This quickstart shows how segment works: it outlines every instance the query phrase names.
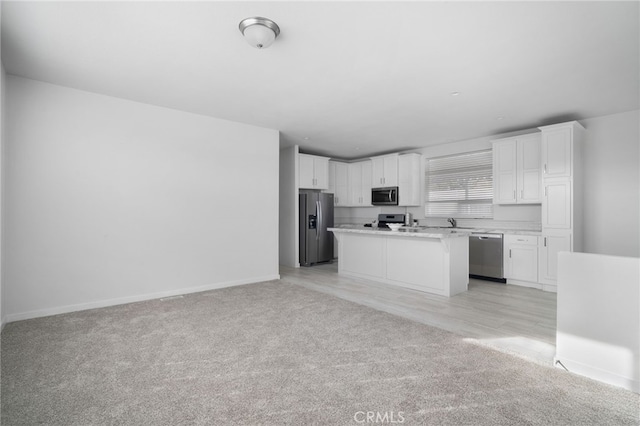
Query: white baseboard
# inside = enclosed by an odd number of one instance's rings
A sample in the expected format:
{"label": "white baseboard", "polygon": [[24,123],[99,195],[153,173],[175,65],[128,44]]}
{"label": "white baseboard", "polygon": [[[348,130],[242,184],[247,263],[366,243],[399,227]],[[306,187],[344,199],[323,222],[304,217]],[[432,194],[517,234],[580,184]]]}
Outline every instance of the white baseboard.
{"label": "white baseboard", "polygon": [[256,283],[280,279],[279,273],[274,275],[231,281],[216,283],[203,286],[184,288],[174,290],[130,296],[71,305],[62,306],[7,315],[2,323],[3,328],[6,323],[54,315],[106,307],[143,301],[201,292],[229,287]]}
{"label": "white baseboard", "polygon": [[632,377],[626,377],[579,362],[562,357],[560,358],[554,356],[554,364],[556,367],[565,369],[572,373],[587,377],[595,380],[626,389],[636,393],[640,393],[640,381]]}

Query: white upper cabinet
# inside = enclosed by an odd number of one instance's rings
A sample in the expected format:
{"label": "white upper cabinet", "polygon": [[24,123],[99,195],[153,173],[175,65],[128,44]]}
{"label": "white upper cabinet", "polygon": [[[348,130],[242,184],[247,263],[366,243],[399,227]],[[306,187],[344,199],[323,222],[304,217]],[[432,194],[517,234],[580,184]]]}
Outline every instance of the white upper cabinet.
{"label": "white upper cabinet", "polygon": [[348,168],[349,164],[347,163],[335,161],[329,161],[329,188],[328,192],[334,193],[334,206],[349,206],[349,199]]}
{"label": "white upper cabinet", "polygon": [[517,157],[516,140],[505,140],[498,142],[493,142],[493,164],[494,204],[515,204],[517,201],[516,195],[517,191],[517,174],[516,167]]}
{"label": "white upper cabinet", "polygon": [[329,189],[329,158],[305,154],[304,154],[299,154],[299,188],[304,189]]}
{"label": "white upper cabinet", "polygon": [[420,193],[420,168],[422,155],[415,153],[407,154],[399,155],[398,160],[398,194],[399,206],[418,206],[421,204]]}
{"label": "white upper cabinet", "polygon": [[380,156],[371,158],[372,170],[372,179],[371,183],[373,188],[382,187],[389,187],[398,186],[398,154],[390,154],[388,155]]}
{"label": "white upper cabinet", "polygon": [[525,135],[493,141],[494,199],[494,204],[541,204],[540,187],[540,140],[540,133],[535,134]]}
{"label": "white upper cabinet", "polygon": [[521,203],[528,203],[532,204],[541,203],[541,192],[540,188],[541,176],[541,139],[539,134],[535,134],[530,137],[520,137],[518,140],[518,156],[517,160],[518,178],[518,201]]}
{"label": "white upper cabinet", "polygon": [[366,207],[371,206],[371,183],[372,163],[368,160],[358,162],[349,164],[349,206]]}
{"label": "white upper cabinet", "polygon": [[572,174],[572,145],[573,127],[569,126],[565,126],[554,128],[548,125],[549,128],[542,133],[542,163],[544,178],[565,177],[570,177]]}

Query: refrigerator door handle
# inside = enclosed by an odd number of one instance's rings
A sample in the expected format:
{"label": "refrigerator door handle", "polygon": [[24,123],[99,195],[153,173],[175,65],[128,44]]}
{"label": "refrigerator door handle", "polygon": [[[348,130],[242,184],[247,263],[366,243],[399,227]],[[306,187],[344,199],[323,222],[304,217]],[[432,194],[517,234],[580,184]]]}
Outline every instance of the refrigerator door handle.
{"label": "refrigerator door handle", "polygon": [[317,200],[319,201],[316,201],[316,214],[317,218],[316,231],[316,240],[319,240],[319,233],[318,228],[322,229],[323,226],[322,209],[321,201]]}

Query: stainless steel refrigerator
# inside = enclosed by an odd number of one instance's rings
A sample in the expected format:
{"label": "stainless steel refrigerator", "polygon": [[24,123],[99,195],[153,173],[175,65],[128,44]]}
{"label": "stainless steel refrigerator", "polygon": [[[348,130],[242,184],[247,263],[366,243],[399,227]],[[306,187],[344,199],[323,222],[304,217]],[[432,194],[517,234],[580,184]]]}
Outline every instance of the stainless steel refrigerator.
{"label": "stainless steel refrigerator", "polygon": [[301,266],[310,266],[317,263],[332,261],[333,257],[333,246],[334,238],[333,233],[326,229],[334,226],[334,198],[333,194],[314,191],[300,191],[299,196],[299,260]]}

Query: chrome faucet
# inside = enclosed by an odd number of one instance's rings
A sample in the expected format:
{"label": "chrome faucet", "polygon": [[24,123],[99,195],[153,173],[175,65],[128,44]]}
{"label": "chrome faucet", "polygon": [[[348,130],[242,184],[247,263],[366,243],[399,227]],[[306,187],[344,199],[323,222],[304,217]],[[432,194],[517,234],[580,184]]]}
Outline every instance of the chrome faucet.
{"label": "chrome faucet", "polygon": [[448,218],[447,221],[448,222],[455,228],[456,226],[456,220],[453,218]]}

